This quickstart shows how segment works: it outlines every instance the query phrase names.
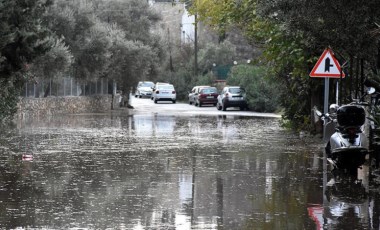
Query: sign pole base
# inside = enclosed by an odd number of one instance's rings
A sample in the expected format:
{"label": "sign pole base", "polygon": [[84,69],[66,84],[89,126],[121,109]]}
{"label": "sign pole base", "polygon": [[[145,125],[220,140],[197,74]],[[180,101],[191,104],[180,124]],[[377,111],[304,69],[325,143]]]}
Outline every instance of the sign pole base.
{"label": "sign pole base", "polygon": [[[328,113],[329,94],[329,79],[327,76],[325,79],[324,97],[324,114]],[[326,140],[326,121],[324,121],[323,128],[323,139]]]}

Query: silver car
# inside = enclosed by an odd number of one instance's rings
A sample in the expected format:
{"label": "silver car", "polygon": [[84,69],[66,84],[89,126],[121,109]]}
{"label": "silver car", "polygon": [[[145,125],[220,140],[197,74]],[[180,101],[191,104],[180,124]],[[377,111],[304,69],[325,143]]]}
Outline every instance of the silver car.
{"label": "silver car", "polygon": [[220,110],[226,111],[227,108],[232,107],[238,107],[241,109],[239,110],[244,110],[248,109],[248,104],[246,98],[246,93],[244,89],[242,87],[238,86],[228,86],[223,88],[222,92],[218,97],[217,105],[217,109]]}
{"label": "silver car", "polygon": [[154,83],[150,81],[140,81],[137,86],[136,88],[135,95],[136,99],[138,96],[139,98],[146,97],[151,97],[154,85]]}
{"label": "silver car", "polygon": [[152,98],[155,104],[156,103],[159,101],[171,101],[174,103],[176,103],[176,92],[174,86],[171,84],[156,84],[155,89],[153,92],[152,97]]}

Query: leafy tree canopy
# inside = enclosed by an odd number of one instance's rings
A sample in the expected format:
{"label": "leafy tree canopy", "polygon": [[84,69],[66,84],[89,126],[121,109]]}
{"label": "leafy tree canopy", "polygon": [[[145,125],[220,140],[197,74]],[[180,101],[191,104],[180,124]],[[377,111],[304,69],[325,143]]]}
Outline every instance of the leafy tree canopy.
{"label": "leafy tree canopy", "polygon": [[153,79],[159,72],[161,60],[165,58],[165,52],[158,37],[150,35],[150,27],[161,18],[149,8],[147,1],[133,0],[118,0],[114,1],[98,0],[91,1],[83,0],[67,0],[63,1],[43,0],[18,0],[12,1],[0,0],[0,29],[1,33],[0,44],[0,84],[5,87],[0,94],[0,121],[6,116],[10,117],[16,110],[18,92],[26,81],[32,80],[33,76],[46,77],[72,76],[78,79],[93,80],[104,77],[116,80],[126,93],[139,79],[149,78]]}
{"label": "leafy tree canopy", "polygon": [[42,17],[46,11],[46,8],[52,3],[48,0],[16,0],[12,1],[4,0],[0,0],[0,83],[1,87],[0,96],[0,122],[12,117],[16,111],[16,107],[20,88],[24,82],[29,81],[31,75],[27,74],[33,61],[48,51],[51,48],[49,40],[50,32],[42,23]]}
{"label": "leafy tree canopy", "polygon": [[104,77],[117,81],[122,89],[126,92],[140,80],[147,78],[154,78],[158,72],[160,60],[165,56],[160,41],[150,33],[150,28],[161,18],[150,9],[147,2],[137,0],[115,1],[97,0],[93,1],[73,0],[68,1],[57,1],[50,11],[50,28],[59,36],[63,37],[74,57],[74,71],[73,76],[79,79],[85,79],[89,80]]}
{"label": "leafy tree canopy", "polygon": [[[285,118],[295,120],[306,120],[298,118],[310,115],[310,99],[317,93],[312,85],[319,84],[309,79],[308,74],[325,47],[330,47],[335,51],[338,58],[341,62],[349,61],[350,77],[346,77],[352,84],[355,73],[363,72],[366,77],[377,73],[378,64],[379,36],[380,4],[375,0],[363,1],[359,4],[354,1],[332,1],[277,0],[273,1],[257,0],[227,0],[223,1],[203,0],[193,0],[192,12],[197,14],[199,19],[222,32],[232,26],[236,26],[240,28],[251,42],[263,48],[263,57],[272,72],[273,81],[283,81],[283,87],[280,93],[288,97],[280,97],[285,110]],[[359,68],[359,61],[364,64]],[[356,85],[354,89],[360,87]]]}
{"label": "leafy tree canopy", "polygon": [[[23,69],[37,57],[46,52],[50,47],[45,38],[49,35],[49,30],[42,25],[41,17],[45,12],[46,7],[52,3],[47,0],[34,0],[28,1],[20,0],[10,1],[2,0],[0,3],[0,29],[1,33],[0,44],[0,50],[1,54],[0,61],[0,76],[3,78],[11,77],[13,73],[17,72]],[[21,84],[23,79],[17,79]]]}

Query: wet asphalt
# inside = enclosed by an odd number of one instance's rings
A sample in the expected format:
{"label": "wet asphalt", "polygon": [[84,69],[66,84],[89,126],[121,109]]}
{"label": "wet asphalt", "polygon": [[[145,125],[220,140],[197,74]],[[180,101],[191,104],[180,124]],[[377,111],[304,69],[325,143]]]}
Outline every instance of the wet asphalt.
{"label": "wet asphalt", "polygon": [[155,103],[148,98],[132,98],[130,102],[134,109],[119,108],[108,113],[64,115],[20,120],[12,127],[0,132],[0,229],[188,229],[379,229],[379,198],[376,181],[369,178],[369,169],[365,167],[360,172],[362,181],[354,182],[342,175],[334,177],[324,165],[322,140],[317,137],[302,137],[281,127],[279,115],[236,110],[232,108],[227,111],[218,111],[214,106],[197,107],[182,103]]}

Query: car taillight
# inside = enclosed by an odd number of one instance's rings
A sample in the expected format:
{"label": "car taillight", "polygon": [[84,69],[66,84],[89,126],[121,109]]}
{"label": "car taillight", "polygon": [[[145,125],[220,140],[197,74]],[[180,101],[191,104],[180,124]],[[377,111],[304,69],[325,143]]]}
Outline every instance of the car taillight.
{"label": "car taillight", "polygon": [[356,134],[356,128],[350,128],[348,129],[347,130],[348,134],[350,138],[355,136]]}
{"label": "car taillight", "polygon": [[358,134],[358,129],[353,127],[354,128],[349,128],[346,130],[347,136],[348,134],[349,141],[350,143],[354,143],[356,138],[358,137],[357,132]]}
{"label": "car taillight", "polygon": [[175,92],[173,89],[172,94],[176,94],[176,90]]}

